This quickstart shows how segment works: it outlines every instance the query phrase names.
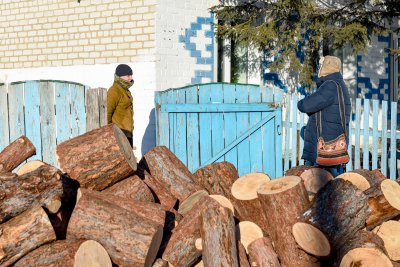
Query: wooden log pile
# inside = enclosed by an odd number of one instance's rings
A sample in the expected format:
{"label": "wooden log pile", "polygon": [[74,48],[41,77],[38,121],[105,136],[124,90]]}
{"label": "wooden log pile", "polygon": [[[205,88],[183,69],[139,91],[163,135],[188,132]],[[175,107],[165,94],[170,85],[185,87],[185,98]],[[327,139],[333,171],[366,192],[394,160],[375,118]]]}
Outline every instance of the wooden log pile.
{"label": "wooden log pile", "polygon": [[58,168],[41,161],[29,161],[15,171],[16,167],[33,155],[35,149],[26,137],[21,137],[0,153],[0,266],[119,266],[180,267],[203,266],[273,267],[324,266],[400,266],[400,184],[388,179],[378,170],[357,170],[343,174],[335,179],[324,170],[314,167],[298,166],[287,171],[284,177],[274,179],[263,173],[250,173],[240,177],[235,167],[229,162],[212,163],[192,173],[166,146],[158,146],[148,152],[137,162],[128,142],[115,125],[111,124],[63,142],[57,146]]}

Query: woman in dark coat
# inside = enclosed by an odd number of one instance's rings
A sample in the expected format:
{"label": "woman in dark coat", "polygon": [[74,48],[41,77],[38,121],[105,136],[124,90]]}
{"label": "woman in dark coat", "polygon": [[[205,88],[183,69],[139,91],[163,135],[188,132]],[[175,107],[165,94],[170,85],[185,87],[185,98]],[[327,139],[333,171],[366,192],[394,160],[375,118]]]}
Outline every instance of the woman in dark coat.
{"label": "woman in dark coat", "polygon": [[[314,92],[298,102],[298,109],[310,117],[304,131],[304,147],[302,157],[306,161],[306,165],[316,166],[317,148],[317,136],[316,113],[321,111],[322,131],[322,137],[327,141],[333,140],[343,133],[339,108],[339,101],[336,82],[341,86],[343,92],[345,107],[346,131],[347,143],[348,141],[348,133],[351,109],[351,103],[347,87],[340,72],[341,66],[341,62],[339,58],[332,56],[325,56],[320,62],[320,67],[318,75],[317,85],[318,89]],[[331,166],[328,170],[335,176],[343,172],[343,166]]]}

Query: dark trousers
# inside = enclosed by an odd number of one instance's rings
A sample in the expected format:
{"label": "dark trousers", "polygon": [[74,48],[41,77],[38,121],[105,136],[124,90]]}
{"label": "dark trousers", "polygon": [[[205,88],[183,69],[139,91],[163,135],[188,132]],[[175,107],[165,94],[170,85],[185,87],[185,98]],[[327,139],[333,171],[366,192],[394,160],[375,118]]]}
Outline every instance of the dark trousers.
{"label": "dark trousers", "polygon": [[334,166],[327,167],[319,166],[317,163],[306,160],[305,163],[306,166],[318,166],[328,171],[335,177],[345,172],[345,166],[343,164]]}

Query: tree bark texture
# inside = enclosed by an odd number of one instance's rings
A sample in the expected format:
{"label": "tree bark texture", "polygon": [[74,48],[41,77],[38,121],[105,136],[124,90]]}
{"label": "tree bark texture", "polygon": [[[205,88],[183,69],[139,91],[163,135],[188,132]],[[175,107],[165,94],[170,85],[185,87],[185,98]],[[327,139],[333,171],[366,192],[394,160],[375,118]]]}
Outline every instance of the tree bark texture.
{"label": "tree bark texture", "polygon": [[324,169],[312,166],[300,165],[302,166],[297,166],[290,169],[286,171],[285,176],[299,176],[303,181],[306,189],[309,194],[312,195],[316,194],[327,182],[333,179],[332,174]]}
{"label": "tree bark texture", "polygon": [[74,189],[74,183],[72,180],[65,176],[56,168],[46,164],[31,172],[21,176],[17,176],[12,179],[8,178],[3,175],[0,176],[1,183],[0,184],[0,223],[4,222],[28,209],[30,206],[39,205],[44,207],[51,213],[56,213],[61,206],[62,202],[68,203],[74,201],[73,191]]}
{"label": "tree bark texture", "polygon": [[256,240],[249,244],[248,249],[251,266],[256,267],[268,266],[273,267],[279,267],[281,266],[279,261],[278,256],[275,251],[269,238],[268,237],[264,237]]}
{"label": "tree bark texture", "polygon": [[341,174],[339,177],[343,179],[347,180],[351,182],[355,185],[361,190],[364,191],[372,187],[376,187],[377,186],[386,178],[378,169],[370,171],[371,170],[363,169],[357,169]]}
{"label": "tree bark texture", "polygon": [[0,266],[9,266],[31,251],[42,245],[52,241],[56,239],[56,236],[49,220],[44,210],[39,206],[34,206],[3,224],[0,225]]}
{"label": "tree bark texture", "polygon": [[132,200],[142,202],[155,202],[152,192],[149,188],[137,175],[133,175],[123,180],[118,182],[110,187],[109,187],[102,191],[117,196],[132,199]]}
{"label": "tree bark texture", "polygon": [[23,135],[14,141],[6,147],[0,152],[0,173],[5,172],[10,172],[16,168],[20,164],[31,156],[36,154],[36,149],[29,139]]}
{"label": "tree bark texture", "polygon": [[291,232],[293,224],[297,222],[297,217],[303,213],[310,205],[305,187],[300,177],[296,176],[285,176],[285,177],[273,180],[262,185],[258,191],[258,195],[263,207],[262,211],[265,211],[270,230],[269,236],[274,244],[276,251],[279,256],[282,265],[287,266],[299,267],[302,266],[306,267],[317,266],[321,266],[316,258],[299,249]]}
{"label": "tree bark texture", "polygon": [[208,207],[218,208],[220,205],[217,201],[207,196],[205,196],[184,216],[174,230],[162,256],[163,259],[167,261],[175,267],[185,267],[190,266],[196,262],[201,255],[201,251],[197,250],[195,243],[196,239],[201,238],[200,230],[201,218],[201,212]]}
{"label": "tree bark texture", "polygon": [[193,175],[181,161],[165,146],[157,146],[144,155],[139,164],[155,179],[162,183],[172,195],[182,202],[194,193],[203,189],[203,188],[198,185],[194,182],[195,180]]}
{"label": "tree bark texture", "polygon": [[151,266],[156,257],[162,238],[162,226],[150,220],[137,215],[126,209],[83,192],[80,197],[72,214],[68,227],[67,234],[67,238],[84,239],[89,239],[97,241],[106,249],[114,263],[123,266]]}
{"label": "tree bark texture", "polygon": [[200,229],[202,241],[202,259],[205,267],[221,266],[232,267],[239,267],[235,233],[235,225],[233,215],[231,211],[221,206],[217,207],[208,207],[202,211],[201,220],[201,227]]}
{"label": "tree bark texture", "polygon": [[249,259],[248,258],[245,247],[244,246],[238,239],[236,242],[236,243],[238,251],[239,266],[242,267],[250,267]]}
{"label": "tree bark texture", "polygon": [[102,190],[127,177],[133,174],[136,169],[136,160],[128,141],[120,129],[114,124],[109,124],[104,126],[63,142],[57,145],[56,152],[61,170],[69,174],[71,178],[75,179],[80,182],[81,187],[97,190]]}

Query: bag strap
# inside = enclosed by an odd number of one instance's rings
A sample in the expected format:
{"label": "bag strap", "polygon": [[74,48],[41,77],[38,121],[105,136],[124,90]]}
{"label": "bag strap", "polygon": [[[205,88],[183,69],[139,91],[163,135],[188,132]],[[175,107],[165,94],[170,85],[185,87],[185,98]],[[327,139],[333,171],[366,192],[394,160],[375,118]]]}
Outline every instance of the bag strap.
{"label": "bag strap", "polygon": [[[336,85],[336,87],[338,95],[339,105],[339,109],[341,120],[341,124],[343,132],[346,138],[347,138],[346,129],[345,107],[343,91],[340,85],[340,84],[333,80],[329,80],[329,81],[333,81]],[[317,139],[318,138],[322,135],[322,118],[321,120],[322,115],[322,111],[316,112],[317,135]]]}

